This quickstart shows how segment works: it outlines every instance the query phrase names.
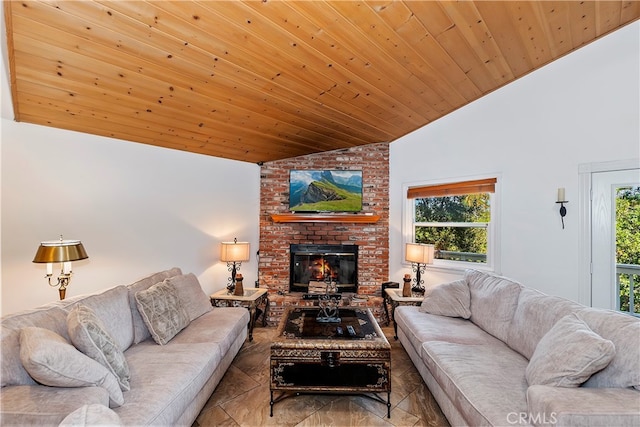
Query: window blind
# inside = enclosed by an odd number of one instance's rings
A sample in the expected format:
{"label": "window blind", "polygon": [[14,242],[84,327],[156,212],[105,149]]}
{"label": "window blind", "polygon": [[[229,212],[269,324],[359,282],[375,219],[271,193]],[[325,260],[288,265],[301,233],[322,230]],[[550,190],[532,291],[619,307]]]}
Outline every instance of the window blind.
{"label": "window blind", "polygon": [[485,193],[489,192],[491,193],[495,192],[495,183],[497,182],[497,178],[489,178],[487,179],[441,184],[425,186],[410,187],[407,192],[407,198],[410,199],[432,197],[441,197],[462,195],[469,194]]}

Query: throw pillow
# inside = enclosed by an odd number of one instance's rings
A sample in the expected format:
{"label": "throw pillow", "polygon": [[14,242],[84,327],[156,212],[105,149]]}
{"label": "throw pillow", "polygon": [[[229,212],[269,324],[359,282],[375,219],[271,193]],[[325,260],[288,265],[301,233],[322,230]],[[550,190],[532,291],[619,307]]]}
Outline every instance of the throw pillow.
{"label": "throw pillow", "polygon": [[99,404],[92,404],[88,405],[84,405],[67,415],[58,426],[59,427],[99,426],[108,427],[122,426],[123,425],[120,418],[117,413],[103,405]]}
{"label": "throw pillow", "polygon": [[129,383],[130,373],[129,367],[124,355],[113,338],[107,331],[103,323],[91,308],[81,304],[76,304],[69,313],[67,317],[67,327],[70,338],[74,346],[83,353],[100,363],[112,372],[118,380],[120,387],[123,391],[130,391],[130,385]]}
{"label": "throw pillow", "polygon": [[55,387],[76,387],[97,386],[105,388],[109,394],[111,407],[121,406],[124,402],[124,398],[115,376],[99,363],[79,351],[62,337],[51,330],[37,327],[26,327],[21,329],[20,336],[20,358],[24,367],[34,380],[42,384]]}
{"label": "throw pillow", "polygon": [[164,281],[145,290],[137,292],[135,296],[138,308],[142,318],[153,338],[156,343],[163,345],[169,341],[190,323],[190,319],[179,298],[175,287]]}
{"label": "throw pillow", "polygon": [[584,307],[576,312],[577,316],[589,326],[595,333],[612,341],[616,349],[616,354],[610,364],[604,369],[590,377],[583,387],[611,388],[628,388],[633,387],[640,391],[640,318],[621,312],[616,312],[609,310],[588,307]]}
{"label": "throw pillow", "polygon": [[573,313],[562,318],[545,334],[537,345],[526,369],[526,378],[530,386],[535,384],[564,387],[577,387],[588,380],[590,376],[606,367],[615,355],[615,347],[612,342],[601,337],[595,333],[581,320]]}
{"label": "throw pillow", "polygon": [[420,311],[443,316],[454,317],[460,317],[465,319],[469,319],[471,315],[470,306],[470,291],[465,279],[461,279],[448,283],[439,285],[435,287],[426,289],[424,299],[420,307]]}
{"label": "throw pillow", "polygon": [[134,339],[133,343],[136,344],[148,339],[151,335],[142,318],[137,307],[137,302],[135,298],[135,294],[140,291],[147,289],[169,277],[182,274],[181,268],[175,267],[174,268],[153,274],[139,280],[127,286],[128,290],[129,303],[132,315],[134,331]]}
{"label": "throw pillow", "polygon": [[212,310],[212,305],[209,297],[204,292],[197,278],[193,273],[191,273],[184,275],[180,275],[165,279],[165,281],[175,287],[178,295],[189,316],[191,321]]}

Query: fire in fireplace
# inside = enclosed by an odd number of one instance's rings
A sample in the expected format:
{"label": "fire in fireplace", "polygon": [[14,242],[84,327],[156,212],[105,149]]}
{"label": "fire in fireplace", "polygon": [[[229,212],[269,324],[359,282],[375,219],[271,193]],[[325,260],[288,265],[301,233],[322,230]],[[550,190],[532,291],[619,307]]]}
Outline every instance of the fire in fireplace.
{"label": "fire in fireplace", "polygon": [[335,292],[357,292],[358,250],[357,245],[290,244],[290,292],[310,292],[328,286],[331,292],[335,286]]}

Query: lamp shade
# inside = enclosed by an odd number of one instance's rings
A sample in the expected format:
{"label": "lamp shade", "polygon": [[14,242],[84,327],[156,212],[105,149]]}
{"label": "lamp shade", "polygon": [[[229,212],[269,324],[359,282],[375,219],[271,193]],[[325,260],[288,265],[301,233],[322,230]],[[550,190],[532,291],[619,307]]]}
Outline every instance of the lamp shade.
{"label": "lamp shade", "polygon": [[220,260],[224,262],[239,262],[248,261],[250,258],[250,244],[247,242],[221,242],[221,251]]}
{"label": "lamp shade", "polygon": [[41,242],[39,247],[33,260],[34,263],[43,263],[66,262],[80,260],[88,258],[88,256],[82,244],[79,240],[58,240],[56,241],[47,241]]}
{"label": "lamp shade", "polygon": [[435,250],[434,245],[428,244],[406,243],[406,261],[414,263],[427,264],[433,264]]}

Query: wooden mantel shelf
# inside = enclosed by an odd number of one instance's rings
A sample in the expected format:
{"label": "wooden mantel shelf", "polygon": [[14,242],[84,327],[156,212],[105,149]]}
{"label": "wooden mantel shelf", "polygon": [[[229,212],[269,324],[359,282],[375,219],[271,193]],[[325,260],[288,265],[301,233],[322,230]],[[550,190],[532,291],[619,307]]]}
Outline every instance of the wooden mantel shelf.
{"label": "wooden mantel shelf", "polygon": [[380,216],[371,213],[337,214],[315,214],[311,213],[307,214],[295,213],[288,213],[284,214],[270,214],[273,221],[278,223],[295,222],[340,222],[363,223],[376,223],[380,218]]}

